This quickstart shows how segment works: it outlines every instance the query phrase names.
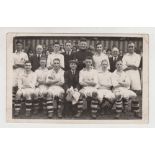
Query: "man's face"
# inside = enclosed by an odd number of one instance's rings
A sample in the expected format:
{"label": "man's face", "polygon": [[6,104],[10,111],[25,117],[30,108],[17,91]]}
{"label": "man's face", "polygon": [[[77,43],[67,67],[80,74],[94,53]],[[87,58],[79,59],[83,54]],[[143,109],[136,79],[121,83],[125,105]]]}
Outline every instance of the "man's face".
{"label": "man's face", "polygon": [[111,55],[111,51],[109,50],[105,53],[109,56]]}
{"label": "man's face", "polygon": [[77,66],[77,64],[75,63],[70,63],[70,67],[72,70],[76,70]]}
{"label": "man's face", "polygon": [[32,63],[26,63],[25,65],[25,69],[26,71],[30,71],[32,67],[31,64]]}
{"label": "man's face", "polygon": [[102,52],[103,48],[102,45],[98,44],[100,45],[97,45],[97,52]]}
{"label": "man's face", "polygon": [[60,50],[60,45],[59,44],[55,44],[54,46],[54,50],[55,52],[59,52]]}
{"label": "man's face", "polygon": [[60,61],[56,60],[54,60],[53,63],[54,69],[59,69],[60,67]]}
{"label": "man's face", "polygon": [[43,48],[39,47],[36,49],[36,53],[38,54],[42,54],[43,50]]}
{"label": "man's face", "polygon": [[108,62],[106,61],[102,61],[102,65],[101,63],[103,69],[107,69],[108,65]]}
{"label": "man's face", "polygon": [[82,49],[86,49],[87,47],[87,42],[83,41],[81,41],[80,44],[80,48]]}
{"label": "man's face", "polygon": [[17,43],[16,45],[16,49],[17,51],[21,51],[23,46],[22,45],[21,43]]}
{"label": "man's face", "polygon": [[40,61],[40,65],[41,67],[45,67],[46,65],[46,60],[42,59]]}
{"label": "man's face", "polygon": [[135,49],[135,45],[132,43],[128,45],[128,51],[129,53],[133,53]]}
{"label": "man's face", "polygon": [[70,51],[72,46],[71,47],[71,43],[66,43],[66,50],[69,51]]}
{"label": "man's face", "polygon": [[92,64],[92,60],[90,59],[86,59],[85,62],[86,67],[90,67]]}
{"label": "man's face", "polygon": [[123,69],[123,65],[122,61],[118,61],[116,64],[116,68],[118,71],[122,71]]}
{"label": "man's face", "polygon": [[116,57],[119,55],[119,50],[117,48],[113,48],[112,53],[113,56]]}

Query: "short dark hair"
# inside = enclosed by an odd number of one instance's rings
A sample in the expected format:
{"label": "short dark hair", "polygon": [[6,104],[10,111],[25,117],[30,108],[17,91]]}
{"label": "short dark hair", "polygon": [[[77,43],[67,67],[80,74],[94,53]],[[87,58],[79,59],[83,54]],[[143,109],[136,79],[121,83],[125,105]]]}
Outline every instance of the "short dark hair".
{"label": "short dark hair", "polygon": [[46,60],[48,59],[44,56],[43,55],[40,59],[40,61],[42,60]]}
{"label": "short dark hair", "polygon": [[30,64],[32,63],[28,60],[24,62],[26,63],[24,64],[30,63]]}
{"label": "short dark hair", "polygon": [[101,42],[97,42],[99,43],[96,43],[96,48],[98,45],[102,45],[103,46]]}
{"label": "short dark hair", "polygon": [[55,61],[59,61],[60,63],[60,59],[59,58],[55,58],[54,60],[53,58],[53,63]]}
{"label": "short dark hair", "polygon": [[86,38],[82,38],[81,37],[80,42],[87,42],[87,39]]}
{"label": "short dark hair", "polygon": [[54,45],[58,44],[59,45],[61,44],[57,41],[56,42],[55,40]]}
{"label": "short dark hair", "polygon": [[72,44],[71,40],[67,40],[69,41],[66,41],[65,45],[68,43]]}
{"label": "short dark hair", "polygon": [[16,41],[16,46],[18,44],[22,44],[23,46],[23,42],[21,40],[17,40],[19,41]]}
{"label": "short dark hair", "polygon": [[85,61],[86,59],[93,60],[91,56],[86,56]]}

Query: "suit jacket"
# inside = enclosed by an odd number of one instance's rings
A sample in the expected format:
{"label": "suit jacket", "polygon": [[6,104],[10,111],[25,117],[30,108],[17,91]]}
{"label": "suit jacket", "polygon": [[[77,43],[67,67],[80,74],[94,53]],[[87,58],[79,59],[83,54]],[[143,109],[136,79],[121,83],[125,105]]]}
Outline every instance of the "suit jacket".
{"label": "suit jacket", "polygon": [[92,57],[92,53],[87,50],[89,49],[84,49],[86,50],[81,50],[75,53],[74,56],[78,61],[78,69],[79,71],[85,67],[85,64],[83,62],[87,56],[88,56]]}
{"label": "suit jacket", "polygon": [[40,67],[40,58],[37,57],[37,55],[33,55],[30,59],[30,60],[32,67],[32,71],[34,71]]}
{"label": "suit jacket", "polygon": [[66,90],[72,86],[74,87],[72,88],[77,88],[79,90],[80,89],[79,78],[79,71],[76,71],[74,75],[72,74],[71,70],[67,70],[69,71],[66,71],[64,75],[65,82],[64,86],[66,87],[64,89]]}
{"label": "suit jacket", "polygon": [[64,67],[65,71],[66,71],[70,69],[69,65],[69,61],[75,59],[75,54],[74,56],[73,51],[70,55],[66,53],[63,53],[64,57],[64,59],[65,69]]}
{"label": "suit jacket", "polygon": [[111,57],[109,58],[110,68],[110,72],[114,72],[116,68],[116,61],[118,60],[122,60],[122,56],[118,56],[116,60],[113,60],[113,57]]}

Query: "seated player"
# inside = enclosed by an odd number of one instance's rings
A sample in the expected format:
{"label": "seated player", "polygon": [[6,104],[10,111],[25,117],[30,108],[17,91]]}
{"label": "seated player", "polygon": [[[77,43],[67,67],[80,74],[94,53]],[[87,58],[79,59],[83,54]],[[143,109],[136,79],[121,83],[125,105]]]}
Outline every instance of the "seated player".
{"label": "seated player", "polygon": [[66,71],[64,75],[65,80],[65,84],[66,98],[66,102],[65,107],[66,107],[65,109],[68,114],[73,114],[73,108],[74,110],[77,104],[78,98],[79,100],[80,93],[77,91],[80,89],[79,80],[79,71],[77,71],[77,62],[78,64],[77,60],[70,60],[69,62],[70,70]]}
{"label": "seated player", "polygon": [[16,103],[14,108],[15,112],[15,116],[18,116],[21,108],[21,104],[22,96],[25,100],[26,114],[26,116],[30,116],[31,115],[32,107],[32,98],[34,94],[36,82],[36,76],[34,72],[32,71],[31,70],[32,67],[30,61],[26,61],[25,64],[25,70],[23,74],[19,77],[18,82],[18,90],[16,96]]}
{"label": "seated player", "polygon": [[118,60],[116,63],[116,69],[112,75],[112,79],[113,87],[114,87],[113,91],[115,95],[116,101],[115,103],[116,107],[116,114],[115,118],[118,119],[120,118],[123,108],[125,110],[123,111],[128,111],[128,102],[130,98],[134,107],[133,111],[136,117],[139,117],[139,104],[138,102],[136,93],[130,90],[129,91],[130,85],[130,81],[128,76],[123,70],[123,64],[121,60]]}
{"label": "seated player", "polygon": [[[97,82],[97,71],[92,68],[92,57],[88,56],[87,58],[86,56],[85,63],[86,67],[81,70],[79,74],[79,82],[82,87],[82,89],[78,92],[80,92],[80,96],[79,100],[77,104],[78,111],[77,112],[76,117],[80,117],[82,113],[85,99],[87,100],[87,105],[88,105],[87,109],[89,106],[91,110],[91,114],[92,118],[96,118],[96,114],[98,109],[98,105],[99,103],[97,97],[97,88],[96,90]],[[90,104],[89,102],[90,100]]]}
{"label": "seated player", "polygon": [[60,44],[57,42],[55,42],[54,45],[53,49],[55,50],[49,55],[48,54],[47,63],[47,68],[50,69],[48,70],[53,69],[54,63],[53,65],[53,61],[56,57],[57,58],[60,60],[60,67],[63,68],[64,68],[64,55],[62,54],[60,54]]}
{"label": "seated player", "polygon": [[47,91],[46,78],[48,71],[48,70],[46,66],[46,57],[41,57],[40,60],[40,67],[35,71],[36,77],[36,84],[37,88],[35,90],[34,99],[33,104],[34,102],[34,114],[37,114],[40,106],[42,106],[45,113],[46,111],[46,99]]}
{"label": "seated player", "polygon": [[51,118],[53,117],[54,111],[54,104],[56,101],[57,105],[57,113],[59,118],[62,118],[63,106],[64,90],[62,87],[64,83],[64,71],[61,69],[60,64],[60,59],[56,58],[53,61],[53,69],[48,71],[47,77],[46,78],[46,82],[48,85],[49,86],[47,92],[47,107],[48,117]]}
{"label": "seated player", "polygon": [[112,108],[114,99],[115,97],[111,90],[112,86],[112,73],[108,71],[108,62],[106,58],[104,61],[103,59],[101,63],[102,69],[103,70],[98,71],[98,98],[101,104],[101,111],[103,115],[105,111],[105,109],[107,113],[111,108]]}

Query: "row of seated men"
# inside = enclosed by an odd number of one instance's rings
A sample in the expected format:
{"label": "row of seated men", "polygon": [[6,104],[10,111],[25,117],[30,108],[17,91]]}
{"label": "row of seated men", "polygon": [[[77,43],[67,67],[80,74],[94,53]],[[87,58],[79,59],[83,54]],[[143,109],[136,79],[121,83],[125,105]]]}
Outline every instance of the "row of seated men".
{"label": "row of seated men", "polygon": [[[25,112],[26,116],[30,116],[32,113],[37,114],[41,104],[44,113],[47,114],[48,118],[52,118],[54,114],[54,110],[56,110],[58,118],[63,118],[63,110],[65,106],[66,102],[70,102],[74,108],[76,112],[74,116],[78,118],[83,114],[84,106],[86,101],[90,111],[91,118],[96,118],[98,110],[100,109],[104,111],[105,108],[112,108],[115,103],[116,114],[115,118],[120,118],[122,111],[128,111],[129,107],[128,108],[129,99],[133,100],[132,101],[132,109],[136,117],[140,117],[139,112],[139,104],[136,93],[130,90],[130,81],[129,77],[123,70],[123,63],[121,59],[116,62],[116,70],[112,73],[108,71],[109,65],[107,59],[102,60],[100,70],[97,70],[92,67],[93,62],[92,57],[89,56],[85,58],[85,66],[82,70],[78,71],[77,68],[77,60],[70,60],[69,64],[70,70],[65,72],[61,68],[60,59],[56,57],[53,61],[53,68],[49,70],[46,67],[46,58],[42,57],[40,60],[40,67],[34,72],[31,70],[32,66],[30,61],[26,61],[23,72],[20,74],[15,74],[19,76],[15,78],[15,82],[17,83],[18,89],[15,95],[14,106],[14,115],[17,116],[21,113],[20,112],[23,101],[25,105]],[[19,72],[20,68],[14,70]]]}

